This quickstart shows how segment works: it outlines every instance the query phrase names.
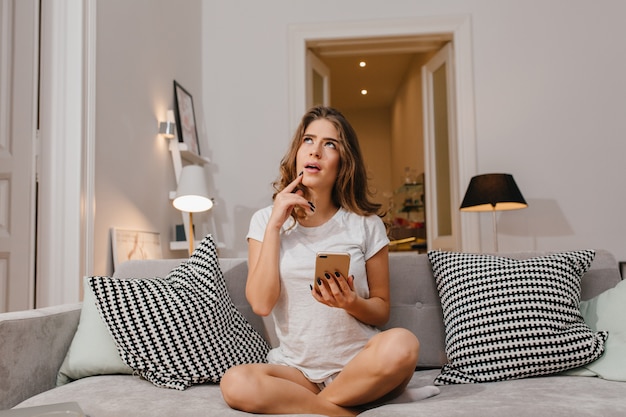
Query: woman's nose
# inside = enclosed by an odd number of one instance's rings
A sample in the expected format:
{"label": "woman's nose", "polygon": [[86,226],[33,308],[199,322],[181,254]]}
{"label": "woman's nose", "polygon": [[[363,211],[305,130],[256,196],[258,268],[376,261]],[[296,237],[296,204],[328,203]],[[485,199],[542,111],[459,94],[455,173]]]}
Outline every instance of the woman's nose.
{"label": "woman's nose", "polygon": [[310,151],[310,155],[313,156],[319,157],[321,154],[319,146],[313,146]]}

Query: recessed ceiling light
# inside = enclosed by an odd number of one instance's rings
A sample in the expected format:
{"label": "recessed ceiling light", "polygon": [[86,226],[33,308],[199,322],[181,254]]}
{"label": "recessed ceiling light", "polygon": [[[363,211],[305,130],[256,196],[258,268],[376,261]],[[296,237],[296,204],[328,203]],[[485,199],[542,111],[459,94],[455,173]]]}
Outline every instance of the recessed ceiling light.
{"label": "recessed ceiling light", "polygon": [[366,89],[362,89],[361,92],[362,95],[367,95],[368,91]]}
{"label": "recessed ceiling light", "polygon": [[367,65],[365,61],[360,61],[359,64],[359,66],[363,68],[364,67]]}

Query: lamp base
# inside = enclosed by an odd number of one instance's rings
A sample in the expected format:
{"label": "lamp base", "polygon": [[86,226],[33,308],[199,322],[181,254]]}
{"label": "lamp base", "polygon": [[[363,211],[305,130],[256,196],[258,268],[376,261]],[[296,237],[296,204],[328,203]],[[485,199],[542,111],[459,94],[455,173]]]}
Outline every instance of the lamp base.
{"label": "lamp base", "polygon": [[194,248],[194,240],[193,225],[193,221],[192,212],[189,212],[189,225],[188,232],[189,252],[189,256],[191,256],[193,252]]}
{"label": "lamp base", "polygon": [[494,252],[498,252],[499,250],[498,248],[497,231],[496,212],[495,207],[492,211],[493,234],[494,248]]}

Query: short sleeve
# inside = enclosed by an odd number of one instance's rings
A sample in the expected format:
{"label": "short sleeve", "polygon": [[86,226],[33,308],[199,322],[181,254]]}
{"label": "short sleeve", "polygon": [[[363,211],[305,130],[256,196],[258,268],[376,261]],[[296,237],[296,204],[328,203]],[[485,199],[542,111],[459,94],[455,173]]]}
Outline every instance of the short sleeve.
{"label": "short sleeve", "polygon": [[381,218],[376,215],[370,215],[365,218],[365,222],[367,237],[365,254],[365,260],[367,260],[377,253],[385,246],[389,244],[389,240],[386,228]]}
{"label": "short sleeve", "polygon": [[259,210],[254,213],[250,221],[249,230],[246,239],[253,239],[262,242],[264,237],[265,231],[271,212],[271,206]]}

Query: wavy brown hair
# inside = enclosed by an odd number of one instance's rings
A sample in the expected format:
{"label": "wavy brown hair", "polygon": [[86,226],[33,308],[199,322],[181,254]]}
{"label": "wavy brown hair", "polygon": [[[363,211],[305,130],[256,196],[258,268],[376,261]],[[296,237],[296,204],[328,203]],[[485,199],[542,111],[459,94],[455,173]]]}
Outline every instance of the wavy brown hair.
{"label": "wavy brown hair", "polygon": [[[279,178],[273,184],[275,191],[273,198],[296,178],[296,155],[301,145],[304,134],[308,126],[314,121],[320,119],[326,119],[334,125],[338,133],[338,149],[340,160],[338,175],[332,190],[332,202],[337,206],[360,215],[370,215],[375,214],[382,217],[381,204],[376,203],[371,200],[372,193],[369,188],[367,174],[356,132],[341,112],[331,107],[323,106],[317,106],[310,109],[303,117],[293,136],[291,144],[287,152],[281,161]],[[304,185],[299,187],[304,192],[304,197],[308,198],[308,191]],[[293,217],[299,217],[303,214],[298,210],[294,210]]]}

